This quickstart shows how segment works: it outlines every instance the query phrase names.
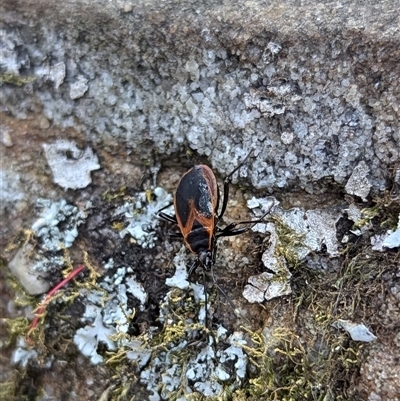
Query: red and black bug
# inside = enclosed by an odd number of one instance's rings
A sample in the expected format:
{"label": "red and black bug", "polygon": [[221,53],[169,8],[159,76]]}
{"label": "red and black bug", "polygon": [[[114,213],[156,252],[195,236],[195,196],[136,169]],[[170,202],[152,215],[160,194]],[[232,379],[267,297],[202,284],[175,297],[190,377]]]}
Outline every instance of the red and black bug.
{"label": "red and black bug", "polygon": [[223,228],[218,227],[218,223],[222,218],[226,210],[229,194],[229,187],[233,175],[246,161],[251,153],[224,179],[222,207],[219,213],[220,196],[219,189],[215,175],[207,165],[197,165],[190,169],[180,180],[174,198],[175,218],[160,211],[159,216],[163,219],[177,224],[180,230],[179,236],[183,237],[184,242],[188,249],[197,256],[189,271],[189,275],[200,265],[207,271],[211,271],[212,280],[231,305],[235,309],[232,303],[217,282],[214,276],[213,267],[216,258],[217,244],[217,238],[238,235],[250,230],[250,226],[236,228],[240,225],[247,224],[254,224],[261,221],[263,217],[255,221],[244,221],[232,223]]}

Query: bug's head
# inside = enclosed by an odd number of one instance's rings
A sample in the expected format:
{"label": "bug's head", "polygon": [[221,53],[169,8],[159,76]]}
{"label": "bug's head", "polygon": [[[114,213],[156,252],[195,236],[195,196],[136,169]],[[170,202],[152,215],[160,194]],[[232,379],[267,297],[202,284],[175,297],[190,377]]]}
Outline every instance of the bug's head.
{"label": "bug's head", "polygon": [[211,269],[211,266],[213,262],[212,259],[212,255],[211,251],[204,251],[199,253],[198,258],[201,266],[207,271]]}

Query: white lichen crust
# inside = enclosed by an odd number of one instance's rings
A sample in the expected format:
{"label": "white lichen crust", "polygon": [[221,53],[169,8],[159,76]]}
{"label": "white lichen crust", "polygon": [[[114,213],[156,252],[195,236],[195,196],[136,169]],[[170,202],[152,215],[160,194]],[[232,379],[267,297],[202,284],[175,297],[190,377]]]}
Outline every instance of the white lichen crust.
{"label": "white lichen crust", "polygon": [[65,140],[59,140],[51,144],[44,144],[43,147],[45,151],[46,158],[52,172],[54,181],[56,183],[65,189],[79,189],[84,188],[91,183],[91,171],[99,169],[100,167],[97,156],[93,152],[92,148],[87,148],[83,151],[78,148],[74,142]]}
{"label": "white lichen crust", "polygon": [[127,202],[116,211],[116,215],[123,215],[128,224],[119,234],[122,238],[129,234],[131,236],[136,240],[138,244],[144,248],[152,248],[157,240],[155,229],[158,224],[158,214],[161,209],[168,214],[172,214],[172,196],[161,187],[157,187],[153,190],[156,199],[148,201],[148,192],[141,192],[135,195],[134,200]]}

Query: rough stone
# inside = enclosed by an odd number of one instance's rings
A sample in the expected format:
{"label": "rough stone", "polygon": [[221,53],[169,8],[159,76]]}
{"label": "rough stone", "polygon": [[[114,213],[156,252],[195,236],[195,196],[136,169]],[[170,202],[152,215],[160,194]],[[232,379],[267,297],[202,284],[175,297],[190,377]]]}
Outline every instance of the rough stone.
{"label": "rough stone", "polygon": [[310,0],[300,6],[293,0],[266,3],[259,1],[242,3],[206,1],[177,7],[174,1],[137,3],[70,0],[61,4],[55,0],[35,2],[34,12],[30,0],[4,0],[2,4],[2,70],[10,82],[1,87],[3,103],[14,116],[24,119],[31,110],[41,110],[49,121],[59,127],[75,127],[91,142],[123,140],[130,148],[147,155],[149,141],[158,152],[170,154],[184,146],[208,157],[213,166],[222,173],[230,172],[251,148],[257,149],[248,177],[257,188],[289,188],[296,184],[312,193],[316,183],[333,178],[339,185],[345,185],[360,161],[369,167],[369,186],[376,191],[387,187],[388,167],[399,161],[400,138],[398,99],[400,95],[400,39],[398,5],[396,0],[380,3],[338,2],[324,3]]}
{"label": "rough stone", "polygon": [[9,262],[9,267],[12,272],[17,278],[21,284],[29,294],[34,295],[41,294],[47,292],[50,287],[49,282],[44,279],[47,274],[34,269],[32,269],[32,262],[29,257],[29,254],[32,253],[32,249],[20,249],[15,255],[13,259]]}
{"label": "rough stone", "polygon": [[369,173],[369,169],[365,162],[361,161],[355,168],[353,172],[345,186],[345,189],[348,194],[355,195],[361,197],[363,201],[365,201],[370,191],[371,185],[367,177]]}
{"label": "rough stone", "polygon": [[363,398],[369,401],[396,401],[400,399],[400,366],[398,362],[398,354],[394,354],[391,348],[385,344],[380,343],[376,343],[373,348],[369,351],[367,358],[361,367],[361,378],[358,389]]}

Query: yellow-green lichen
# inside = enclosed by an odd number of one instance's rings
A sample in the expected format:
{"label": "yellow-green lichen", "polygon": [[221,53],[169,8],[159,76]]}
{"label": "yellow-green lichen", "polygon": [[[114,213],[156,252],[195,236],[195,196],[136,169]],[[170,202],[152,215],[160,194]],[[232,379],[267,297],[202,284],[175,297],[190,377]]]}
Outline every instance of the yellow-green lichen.
{"label": "yellow-green lichen", "polygon": [[279,261],[279,256],[284,257],[290,269],[294,269],[300,266],[301,262],[298,257],[298,253],[297,250],[305,246],[303,241],[304,235],[297,233],[282,221],[282,219],[278,216],[275,215],[271,217],[274,224],[277,235],[277,242],[275,250],[275,254]]}
{"label": "yellow-green lichen", "polygon": [[5,74],[0,74],[0,86],[4,84],[9,84],[19,86],[25,85],[34,82],[36,79],[36,77],[30,76],[22,76],[11,73],[3,73]]}
{"label": "yellow-green lichen", "polygon": [[125,186],[123,186],[116,191],[114,191],[108,190],[104,192],[102,196],[104,200],[105,200],[108,202],[113,202],[118,199],[124,199],[126,196],[127,187]]}

